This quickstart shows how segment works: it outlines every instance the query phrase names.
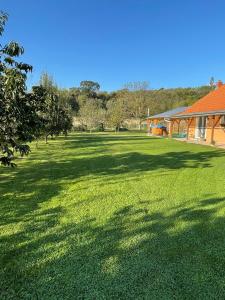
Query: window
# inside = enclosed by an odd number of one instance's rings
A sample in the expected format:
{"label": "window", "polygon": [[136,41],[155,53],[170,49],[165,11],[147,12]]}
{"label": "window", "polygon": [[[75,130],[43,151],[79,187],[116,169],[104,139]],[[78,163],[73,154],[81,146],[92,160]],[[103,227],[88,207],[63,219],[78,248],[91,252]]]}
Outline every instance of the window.
{"label": "window", "polygon": [[206,117],[199,117],[198,122],[198,127],[201,128],[205,128],[206,126]]}

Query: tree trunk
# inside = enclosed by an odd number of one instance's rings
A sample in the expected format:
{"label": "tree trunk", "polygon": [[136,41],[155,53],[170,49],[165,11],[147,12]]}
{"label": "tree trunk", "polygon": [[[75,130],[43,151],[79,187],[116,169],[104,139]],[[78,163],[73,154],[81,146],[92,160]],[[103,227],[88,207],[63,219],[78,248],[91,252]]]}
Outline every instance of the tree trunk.
{"label": "tree trunk", "polygon": [[140,119],[139,119],[139,132],[141,129],[142,120]]}
{"label": "tree trunk", "polygon": [[49,135],[48,133],[45,137],[45,141],[47,145],[48,142],[48,135]]}
{"label": "tree trunk", "polygon": [[104,131],[104,124],[102,123],[100,123],[100,129],[103,133]]}

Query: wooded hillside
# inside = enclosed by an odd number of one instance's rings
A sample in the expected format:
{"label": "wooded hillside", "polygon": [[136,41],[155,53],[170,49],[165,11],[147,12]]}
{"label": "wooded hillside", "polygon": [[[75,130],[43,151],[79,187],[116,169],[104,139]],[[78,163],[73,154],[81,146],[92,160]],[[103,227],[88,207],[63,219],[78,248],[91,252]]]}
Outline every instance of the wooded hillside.
{"label": "wooded hillside", "polygon": [[90,130],[98,128],[103,130],[105,126],[117,129],[124,126],[124,121],[135,119],[140,125],[147,116],[148,112],[151,115],[158,113],[180,106],[188,106],[214,89],[214,85],[211,85],[191,88],[183,88],[165,89],[151,90],[146,82],[134,82],[126,84],[123,89],[113,92],[108,93],[100,90],[100,86],[97,82],[87,81],[82,81],[80,86],[65,90],[59,90],[59,92],[63,101],[70,105],[73,115],[78,117],[81,122],[86,128]]}

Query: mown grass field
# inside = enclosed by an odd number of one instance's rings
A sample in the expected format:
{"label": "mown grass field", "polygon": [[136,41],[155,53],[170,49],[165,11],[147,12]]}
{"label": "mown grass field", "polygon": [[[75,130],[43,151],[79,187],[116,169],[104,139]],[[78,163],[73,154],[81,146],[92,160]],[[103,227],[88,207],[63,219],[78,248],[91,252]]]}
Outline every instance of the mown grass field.
{"label": "mown grass field", "polygon": [[46,145],[40,142],[37,150],[34,144],[30,157],[18,160],[16,169],[0,168],[0,299],[200,299],[225,299],[225,152],[214,148],[161,139],[147,137],[143,134],[122,133],[124,134],[74,134],[65,139],[60,137]]}

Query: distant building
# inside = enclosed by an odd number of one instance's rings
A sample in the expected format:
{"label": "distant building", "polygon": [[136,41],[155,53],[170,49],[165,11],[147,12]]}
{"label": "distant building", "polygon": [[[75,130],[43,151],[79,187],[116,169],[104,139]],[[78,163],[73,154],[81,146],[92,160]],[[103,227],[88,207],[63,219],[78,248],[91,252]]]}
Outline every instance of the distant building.
{"label": "distant building", "polygon": [[[173,127],[174,125],[173,116],[179,113],[181,113],[185,111],[188,107],[182,106],[183,107],[178,107],[174,109],[158,114],[148,117],[147,120],[148,133],[151,135],[166,136],[170,133],[172,121],[173,121]],[[177,122],[177,131],[179,134],[181,127],[180,129],[181,125],[180,122]]]}

